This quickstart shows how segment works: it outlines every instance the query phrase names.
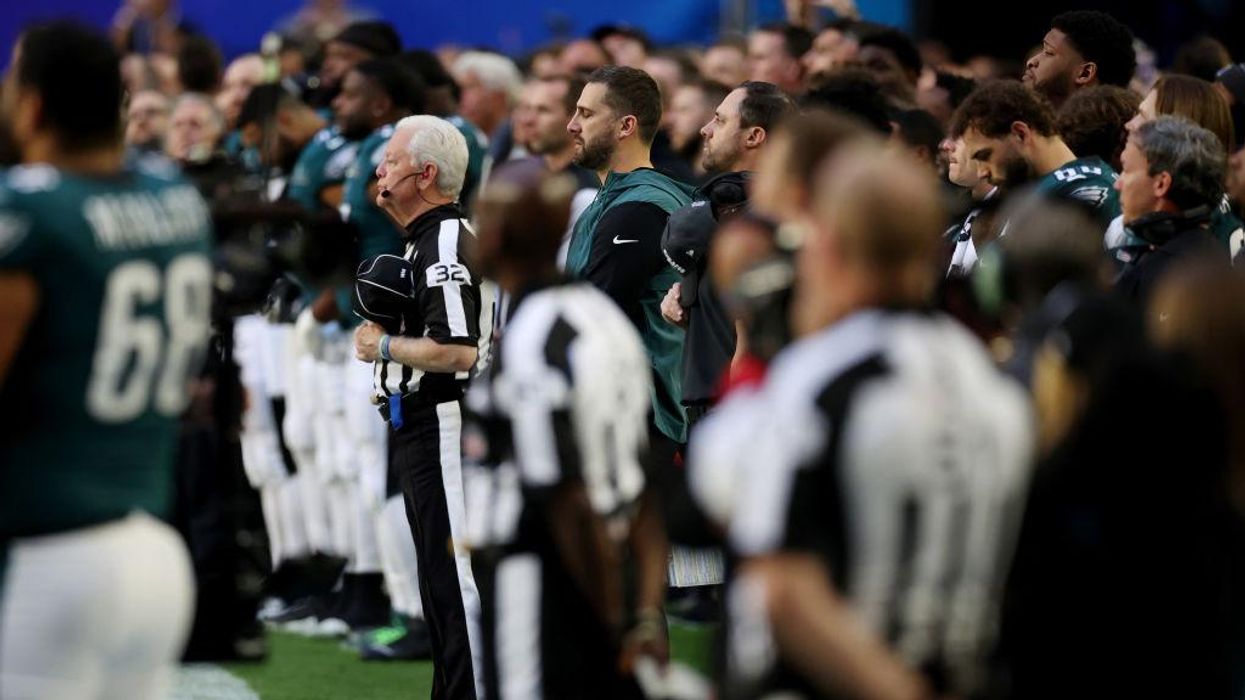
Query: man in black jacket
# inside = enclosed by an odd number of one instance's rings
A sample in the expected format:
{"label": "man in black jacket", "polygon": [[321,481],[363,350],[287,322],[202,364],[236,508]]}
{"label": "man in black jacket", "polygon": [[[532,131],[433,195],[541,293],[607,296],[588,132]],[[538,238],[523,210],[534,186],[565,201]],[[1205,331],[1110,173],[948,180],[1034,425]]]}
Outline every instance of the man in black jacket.
{"label": "man in black jacket", "polygon": [[1179,117],[1161,117],[1142,126],[1131,135],[1122,156],[1123,170],[1114,187],[1119,191],[1125,225],[1145,242],[1127,251],[1130,258],[1116,282],[1117,291],[1137,303],[1145,303],[1161,277],[1173,263],[1212,247],[1215,241],[1208,228],[1211,215],[1222,198],[1226,164],[1225,148],[1211,132]]}
{"label": "man in black jacket", "polygon": [[717,108],[712,119],[702,129],[706,169],[720,173],[700,188],[698,201],[671,213],[662,242],[666,258],[684,278],[673,286],[661,306],[665,320],[687,329],[683,360],[683,402],[688,412],[689,426],[693,425],[719,397],[718,384],[736,351],[736,331],[705,271],[712,237],[723,217],[742,210],[747,205],[746,176],[754,168],[762,148],[768,143],[768,134],[780,120],[795,109],[792,102],[776,85],[749,80],[729,93]]}
{"label": "man in black jacket", "polygon": [[[742,211],[747,205],[747,179],[768,139],[769,132],[786,115],[794,110],[793,101],[772,83],[749,81],[730,92],[717,108],[711,120],[702,129],[705,169],[720,173],[699,189],[697,201],[670,214],[661,242],[666,260],[682,275],[682,281],[674,284],[661,305],[664,320],[686,329],[682,361],[682,402],[687,413],[689,431],[720,397],[721,380],[737,351],[737,334],[734,320],[729,316],[707,273],[708,254],[718,223]],[[723,564],[717,551],[691,551],[675,548],[669,577],[671,585],[680,588],[716,584],[722,582]],[[683,518],[692,510],[691,502],[684,503],[678,480],[665,488],[669,525],[676,537],[691,544],[703,544],[701,527],[694,517],[684,523]]]}

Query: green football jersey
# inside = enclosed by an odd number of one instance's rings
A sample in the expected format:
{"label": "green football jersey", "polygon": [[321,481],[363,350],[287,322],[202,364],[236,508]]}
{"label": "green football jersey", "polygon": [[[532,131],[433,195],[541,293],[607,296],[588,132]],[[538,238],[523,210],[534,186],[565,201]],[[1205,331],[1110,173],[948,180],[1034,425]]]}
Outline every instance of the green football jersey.
{"label": "green football jersey", "polygon": [[[386,125],[376,130],[360,143],[353,162],[347,173],[341,210],[344,219],[354,223],[357,228],[359,256],[357,262],[381,253],[402,254],[401,228],[387,213],[378,207],[368,193],[368,187],[375,179],[375,171],[383,159],[385,146],[394,132],[394,125]],[[351,291],[350,284],[336,290],[337,306],[340,312],[340,321],[347,324],[357,324],[359,319],[352,314]]]}
{"label": "green football jersey", "polygon": [[302,151],[291,175],[286,196],[310,211],[315,211],[323,207],[320,196],[325,187],[344,183],[349,169],[353,165],[360,142],[343,137],[335,125],[320,131]]}
{"label": "green football jersey", "polygon": [[210,216],[201,196],[165,161],[145,159],[116,176],[91,178],[68,174],[48,166],[19,166],[0,176],[0,274],[31,275],[38,287],[38,306],[0,389],[0,538],[53,532],[110,521],[138,509],[163,517],[170,506],[179,419],[189,400],[189,380],[200,369],[208,346],[211,304]]}
{"label": "green football jersey", "polygon": [[1113,186],[1118,176],[1110,166],[1098,157],[1086,157],[1069,162],[1041,178],[1036,185],[1036,190],[1060,198],[1076,200],[1092,208],[1104,231],[1121,212],[1118,195]]}
{"label": "green football jersey", "polygon": [[1213,212],[1209,227],[1211,234],[1228,249],[1230,258],[1234,258],[1245,244],[1245,224],[1237,217],[1232,212],[1230,199],[1225,195],[1221,201],[1220,206]]}

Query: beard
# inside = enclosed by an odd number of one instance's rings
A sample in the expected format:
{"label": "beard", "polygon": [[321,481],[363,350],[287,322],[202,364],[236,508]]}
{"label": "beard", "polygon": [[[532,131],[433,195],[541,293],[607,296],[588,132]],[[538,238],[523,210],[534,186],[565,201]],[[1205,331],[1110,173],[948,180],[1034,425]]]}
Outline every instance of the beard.
{"label": "beard", "polygon": [[712,150],[706,150],[703,157],[702,164],[707,172],[724,172],[733,164],[737,162],[742,151],[742,148],[737,142],[723,148]]}
{"label": "beard", "polygon": [[1038,178],[1037,173],[1032,165],[1016,152],[1008,155],[1001,163],[1001,180],[992,180],[991,184],[998,186],[1006,190],[1012,190]]}
{"label": "beard", "polygon": [[573,158],[574,163],[588,170],[599,171],[607,167],[615,151],[616,143],[611,140],[607,134],[591,141],[587,140],[576,151]]}
{"label": "beard", "polygon": [[1038,82],[1035,77],[1031,88],[1057,107],[1062,104],[1074,91],[1075,85],[1073,76],[1065,72],[1061,72],[1043,82]]}

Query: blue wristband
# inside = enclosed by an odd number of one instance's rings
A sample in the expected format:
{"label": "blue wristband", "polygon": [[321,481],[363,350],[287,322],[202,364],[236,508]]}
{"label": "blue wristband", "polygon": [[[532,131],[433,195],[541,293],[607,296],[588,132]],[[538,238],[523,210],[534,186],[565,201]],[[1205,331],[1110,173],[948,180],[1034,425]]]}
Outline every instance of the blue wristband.
{"label": "blue wristband", "polygon": [[387,361],[394,361],[390,353],[390,346],[391,336],[387,334],[383,334],[380,339],[378,346],[378,351],[381,358]]}

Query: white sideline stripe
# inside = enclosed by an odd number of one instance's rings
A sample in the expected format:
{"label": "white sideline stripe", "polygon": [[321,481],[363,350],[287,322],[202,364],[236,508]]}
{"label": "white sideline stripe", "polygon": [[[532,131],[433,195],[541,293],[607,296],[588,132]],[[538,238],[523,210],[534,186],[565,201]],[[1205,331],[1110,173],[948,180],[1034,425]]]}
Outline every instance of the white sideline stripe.
{"label": "white sideline stripe", "polygon": [[247,683],[219,666],[212,664],[184,664],[177,668],[172,691],[169,700],[260,700],[259,696],[251,689]]}

